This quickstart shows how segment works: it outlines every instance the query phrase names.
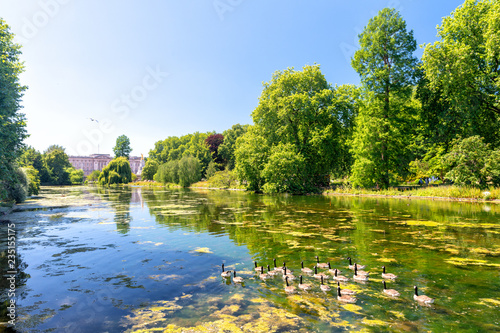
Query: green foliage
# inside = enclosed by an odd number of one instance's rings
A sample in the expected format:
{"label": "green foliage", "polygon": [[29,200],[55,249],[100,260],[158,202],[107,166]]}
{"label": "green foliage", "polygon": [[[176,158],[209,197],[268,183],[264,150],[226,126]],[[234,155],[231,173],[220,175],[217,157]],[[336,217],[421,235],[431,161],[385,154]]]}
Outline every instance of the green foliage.
{"label": "green foliage", "polygon": [[162,141],[155,142],[155,148],[149,151],[149,155],[150,159],[154,159],[160,164],[162,164],[170,161],[179,160],[184,156],[192,156],[198,159],[201,165],[202,173],[204,175],[210,161],[212,161],[212,156],[208,147],[205,143],[205,140],[211,135],[215,134],[215,132],[210,132],[204,133],[197,132],[185,135],[181,137],[169,137]]}
{"label": "green foliage", "polygon": [[157,161],[152,159],[148,159],[145,164],[145,165],[142,170],[141,176],[143,180],[152,180],[154,179],[154,175],[157,173],[159,165]]}
{"label": "green foliage", "polygon": [[86,177],[86,180],[89,182],[97,182],[101,173],[101,171],[97,170],[93,170],[91,174]]}
{"label": "green foliage", "polygon": [[83,184],[84,178],[84,171],[81,169],[69,168],[71,169],[67,169],[67,172],[69,172],[69,176],[71,184],[74,185],[79,185]]}
{"label": "green foliage", "polygon": [[38,195],[40,188],[40,179],[38,170],[37,170],[32,166],[27,166],[22,168],[23,171],[26,176],[28,184],[27,189],[27,194],[31,196],[32,195]]}
{"label": "green foliage", "polygon": [[163,184],[170,183],[178,184],[179,182],[178,172],[179,168],[179,161],[177,160],[173,160],[159,166],[157,172],[154,176],[155,181],[163,183]]}
{"label": "green foliage", "polygon": [[238,182],[237,177],[234,171],[226,169],[222,171],[218,171],[208,180],[211,187],[228,189],[231,188],[238,188],[239,186]]}
{"label": "green foliage", "polygon": [[[20,84],[19,79],[20,74],[24,71],[24,64],[20,61],[21,49],[21,45],[13,43],[14,35],[10,32],[10,28],[3,19],[0,18],[0,122],[0,181],[9,188],[13,188],[18,180],[15,175],[17,167],[15,162],[22,153],[23,141],[27,136],[25,126],[26,128],[25,115],[19,112],[21,108],[21,99],[27,87]],[[22,196],[16,196],[19,200]]]}
{"label": "green foliage", "polygon": [[224,140],[222,144],[218,148],[218,154],[222,160],[224,164],[226,169],[233,170],[235,167],[236,160],[235,156],[236,144],[237,139],[246,133],[250,125],[244,125],[236,124],[229,129],[223,132]]}
{"label": "green foliage", "polygon": [[365,105],[360,109],[351,149],[354,159],[351,179],[354,186],[370,187],[374,186],[386,188],[395,180],[405,173],[411,157],[407,148],[411,141],[415,120],[413,115],[418,114],[419,103],[411,98],[413,86],[416,79],[416,68],[418,60],[412,55],[416,48],[416,43],[412,31],[408,32],[404,21],[396,10],[385,8],[369,21],[363,32],[359,35],[361,48],[355,54],[352,64],[355,70],[360,74],[365,92]]}
{"label": "green foliage", "polygon": [[[261,191],[265,183],[270,182],[266,189],[268,191],[288,191],[301,192],[306,188],[313,188],[323,185],[329,174],[339,169],[342,159],[342,140],[345,125],[341,121],[342,115],[337,111],[336,104],[346,102],[337,98],[336,91],[327,82],[320,70],[319,65],[305,66],[301,72],[290,69],[275,72],[270,82],[264,84],[264,89],[260,97],[258,106],[252,114],[255,125],[237,141],[236,160],[236,171],[242,183],[246,182],[249,190]],[[285,156],[299,156],[293,161],[302,163],[297,169],[302,171],[285,178],[282,174],[284,165],[271,166],[266,164],[278,162],[277,158],[268,159],[284,149],[286,150]]]}
{"label": "green foliage", "polygon": [[29,181],[28,177],[22,168],[15,166],[11,166],[13,172],[11,176],[9,181],[4,181],[0,182],[0,197],[4,200],[10,201],[14,201],[18,203],[25,201],[29,190]]}
{"label": "green foliage", "polygon": [[131,182],[132,178],[132,174],[130,164],[126,157],[117,157],[110,162],[101,172],[98,180],[100,185],[125,184]]}
{"label": "green foliage", "polygon": [[[68,168],[72,168],[68,156],[65,152],[63,147],[55,145],[52,145],[44,152],[43,157],[43,161],[48,174],[48,183],[52,185],[67,185],[71,184]],[[43,176],[41,181],[44,182]]]}
{"label": "green foliage", "polygon": [[114,148],[113,146],[113,151],[115,155],[115,158],[121,157],[125,157],[128,159],[132,150],[130,146],[130,142],[129,138],[125,135],[120,135],[116,140],[116,144]]}
{"label": "green foliage", "polygon": [[201,165],[197,158],[190,156],[185,156],[179,160],[179,167],[178,172],[179,184],[183,187],[188,187],[192,184],[200,180],[201,178]]}
{"label": "green foliage", "polygon": [[485,143],[483,138],[478,136],[474,136],[461,140],[457,140],[449,153],[444,156],[444,163],[448,170],[446,178],[451,179],[456,185],[468,185],[483,188],[487,187],[488,180],[495,182],[500,172],[500,150],[492,152],[488,144]]}
{"label": "green foliage", "polygon": [[219,170],[217,164],[213,161],[211,161],[208,166],[205,175],[205,177],[208,179],[215,175],[215,173]]}
{"label": "green foliage", "polygon": [[[491,143],[497,148],[500,144],[500,101],[498,97],[500,93],[500,73],[499,69],[500,55],[500,2],[488,0],[467,0],[449,16],[444,18],[438,29],[439,41],[426,45],[422,59],[426,78],[429,83],[429,89],[437,96],[451,109],[452,122],[449,126],[464,137],[478,135],[484,137],[487,143]],[[445,118],[442,123],[447,123]]]}
{"label": "green foliage", "polygon": [[132,173],[132,182],[135,182],[138,178],[138,176],[136,174]]}

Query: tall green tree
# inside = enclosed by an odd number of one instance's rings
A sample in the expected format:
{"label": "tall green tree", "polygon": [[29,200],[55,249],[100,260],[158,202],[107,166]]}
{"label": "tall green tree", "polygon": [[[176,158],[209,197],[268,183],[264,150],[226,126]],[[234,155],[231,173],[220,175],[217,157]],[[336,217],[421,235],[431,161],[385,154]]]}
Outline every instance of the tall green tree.
{"label": "tall green tree", "polygon": [[115,158],[121,157],[125,157],[128,159],[132,150],[130,146],[130,142],[129,138],[125,135],[120,135],[116,140],[116,144],[114,148],[113,149],[115,156]]}
{"label": "tall green tree", "polygon": [[[265,188],[280,191],[300,192],[309,191],[328,182],[329,174],[339,166],[340,142],[342,127],[339,114],[335,107],[336,99],[334,90],[326,80],[318,65],[304,67],[302,71],[296,71],[292,68],[275,72],[270,82],[264,84],[264,88],[259,100],[259,104],[252,114],[255,126],[238,140],[239,144],[236,154],[236,169],[241,181],[246,181],[250,189],[262,189],[265,183],[270,182],[274,184]],[[280,157],[295,155],[294,161],[302,164],[296,168],[302,171],[290,176],[286,184],[281,183],[286,179],[272,172],[281,173],[291,165],[273,166],[265,164],[278,162]],[[292,178],[294,183],[288,183]],[[250,165],[248,161],[255,162]]]}
{"label": "tall green tree", "polygon": [[114,159],[104,168],[100,174],[98,181],[100,185],[126,184],[132,181],[132,173],[129,160],[125,156],[121,156]]}
{"label": "tall green tree", "polygon": [[406,23],[395,9],[384,8],[374,18],[370,19],[363,32],[359,35],[361,48],[356,52],[352,61],[352,66],[360,74],[365,96],[365,105],[360,111],[352,147],[354,161],[352,178],[353,184],[364,186],[378,186],[386,189],[398,174],[409,139],[414,105],[408,102],[411,98],[416,79],[418,60],[413,54],[416,49],[416,42],[413,36],[413,31],[407,31]]}
{"label": "tall green tree", "polygon": [[21,99],[27,87],[20,84],[19,76],[24,70],[24,64],[20,61],[21,50],[21,46],[13,42],[14,35],[4,20],[0,18],[0,122],[0,185],[4,182],[12,185],[20,181],[17,176],[16,169],[17,170],[16,160],[22,152],[23,144],[23,140],[27,137],[25,117],[20,111],[22,107],[21,104]]}
{"label": "tall green tree", "polygon": [[443,102],[447,104],[453,117],[452,123],[444,121],[436,123],[436,127],[443,125],[456,131],[463,137],[479,135],[496,147],[500,146],[500,2],[491,0],[467,0],[449,16],[443,19],[442,23],[438,28],[439,41],[426,45],[422,59],[425,76],[428,81],[431,92],[441,98]]}
{"label": "tall green tree", "polygon": [[[52,145],[43,153],[43,161],[48,172],[49,178],[48,183],[54,185],[71,185],[70,174],[72,166],[69,161],[68,155],[65,153],[65,149],[63,147],[56,145]],[[44,182],[44,179],[41,180]]]}

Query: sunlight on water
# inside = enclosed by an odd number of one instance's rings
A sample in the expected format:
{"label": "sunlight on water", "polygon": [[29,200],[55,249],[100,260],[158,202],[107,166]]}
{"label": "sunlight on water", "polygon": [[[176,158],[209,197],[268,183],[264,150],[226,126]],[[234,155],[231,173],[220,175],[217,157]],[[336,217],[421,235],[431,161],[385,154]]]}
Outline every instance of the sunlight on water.
{"label": "sunlight on water", "polygon": [[[500,207],[481,203],[315,196],[262,196],[238,192],[174,190],[135,188],[98,189],[81,187],[76,191],[63,188],[45,188],[42,197],[57,197],[63,190],[78,206],[21,211],[8,217],[16,223],[20,272],[17,304],[18,320],[16,329],[22,332],[39,331],[86,332],[213,331],[256,332],[367,331],[371,332],[432,331],[500,331]],[[326,273],[325,283],[332,291],[322,292],[319,279],[300,271],[300,262],[312,270],[318,260],[323,263],[329,262],[332,269],[337,268],[350,280],[341,284],[341,289],[356,291],[356,304],[338,302],[332,271],[322,267],[317,273]],[[298,289],[298,275],[303,274],[303,283],[312,284],[312,290],[286,294],[284,279],[279,275],[263,281],[254,269],[254,262],[274,269],[274,258],[279,268],[285,263],[297,278],[288,283]],[[347,257],[366,267],[370,274],[367,283],[355,282]],[[398,277],[394,280],[386,278],[387,288],[399,290],[401,296],[394,298],[383,293],[382,266]],[[436,299],[434,305],[428,306],[413,301],[414,285],[418,286],[420,293]],[[245,280],[240,284],[221,276],[221,263]]]}

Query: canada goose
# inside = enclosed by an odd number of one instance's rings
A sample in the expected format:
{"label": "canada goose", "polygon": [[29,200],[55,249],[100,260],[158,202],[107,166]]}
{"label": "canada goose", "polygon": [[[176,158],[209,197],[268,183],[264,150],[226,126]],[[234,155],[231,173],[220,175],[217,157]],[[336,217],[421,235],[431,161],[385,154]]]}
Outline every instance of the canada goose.
{"label": "canada goose", "polygon": [[303,261],[301,261],[301,270],[302,272],[307,274],[311,274],[313,273],[312,269],[308,268],[309,267],[304,267]]}
{"label": "canada goose", "polygon": [[354,303],[356,302],[356,298],[352,296],[348,295],[342,295],[341,293],[341,289],[339,285],[337,288],[337,299],[342,302],[349,303]]}
{"label": "canada goose", "polygon": [[287,268],[286,267],[285,265],[283,268],[283,276],[282,274],[283,279],[288,278],[290,280],[295,280],[295,276],[289,272]]}
{"label": "canada goose", "polygon": [[224,268],[224,264],[222,264],[222,271],[220,275],[222,275],[220,276],[226,278],[231,276],[231,271],[225,271]]}
{"label": "canada goose", "polygon": [[255,270],[255,271],[260,272],[262,270],[263,266],[257,266],[257,262],[255,261],[254,260]]}
{"label": "canada goose", "polygon": [[341,274],[341,271],[337,269],[335,269],[331,267],[330,262],[328,262],[328,266],[329,264],[328,268],[330,273],[334,274],[335,272],[335,270],[337,270],[339,274],[340,272]]}
{"label": "canada goose", "polygon": [[[347,260],[349,260],[349,269],[354,270],[354,265],[353,265],[350,257],[348,257]],[[359,265],[358,263],[357,268],[361,270],[365,268],[365,265]]]}
{"label": "canada goose", "polygon": [[288,277],[285,277],[286,286],[285,288],[285,292],[288,293],[295,293],[296,289],[294,286],[289,286],[288,281]]}
{"label": "canada goose", "polygon": [[275,276],[281,274],[281,272],[277,270],[270,270],[270,265],[267,265],[268,272],[266,273],[271,276]]}
{"label": "canada goose", "polygon": [[281,271],[284,269],[281,267],[277,267],[276,263],[276,259],[274,258],[273,257],[274,269],[275,270],[282,272]]}
{"label": "canada goose", "polygon": [[414,286],[415,293],[414,295],[414,299],[419,302],[425,304],[429,304],[434,303],[434,299],[429,297],[425,295],[418,295],[418,290],[417,286]]}
{"label": "canada goose", "polygon": [[287,267],[286,266],[286,262],[283,262],[283,266],[281,268],[282,272],[286,267],[288,273],[292,274],[293,272],[292,270]]}
{"label": "canada goose", "polygon": [[386,273],[385,270],[385,266],[382,266],[383,271],[382,273],[382,277],[386,279],[395,279],[398,277],[394,274],[390,273]]}
{"label": "canada goose", "polygon": [[320,257],[316,256],[315,257],[317,261],[316,266],[320,268],[328,268],[328,263],[321,263],[319,262],[319,258]]}
{"label": "canada goose", "polygon": [[[348,289],[342,289],[342,293],[345,295],[355,295],[356,293],[355,291]],[[340,287],[340,282],[337,282],[337,286]]]}
{"label": "canada goose", "polygon": [[237,278],[236,273],[236,272],[234,269],[233,274],[233,282],[236,283],[243,283],[244,281],[244,279],[243,278],[238,276]]}
{"label": "canada goose", "polygon": [[334,275],[333,279],[337,281],[340,281],[345,282],[349,281],[349,278],[346,277],[341,275],[338,275],[338,270],[336,269],[335,268]]}
{"label": "canada goose", "polygon": [[320,288],[321,290],[327,292],[325,291],[329,291],[331,290],[330,286],[323,284],[323,276],[321,276],[321,281]]}
{"label": "canada goose", "polygon": [[271,278],[271,276],[265,273],[264,272],[262,265],[261,267],[261,271],[259,275],[259,278],[262,280],[266,280],[270,278]]}
{"label": "canada goose", "polygon": [[367,276],[367,277],[369,276],[369,272],[367,272],[363,270],[359,270],[359,265],[358,267],[357,263],[354,263],[354,265],[357,271],[357,275]]}
{"label": "canada goose", "polygon": [[360,282],[364,282],[368,281],[368,276],[362,275],[358,275],[357,272],[357,267],[355,263],[355,268],[354,273],[353,280]]}
{"label": "canada goose", "polygon": [[318,273],[317,270],[317,266],[315,266],[314,269],[314,273],[313,277],[319,279],[322,277],[324,277],[324,279],[328,279],[329,277],[329,276],[323,273]]}
{"label": "canada goose", "polygon": [[383,292],[389,296],[394,297],[399,297],[400,295],[400,294],[397,290],[393,289],[387,289],[386,286],[386,282],[387,281],[383,280]]}
{"label": "canada goose", "polygon": [[308,290],[312,289],[312,288],[311,284],[304,284],[302,280],[302,275],[299,276],[300,281],[298,286],[300,290],[301,289],[305,291],[309,291]]}

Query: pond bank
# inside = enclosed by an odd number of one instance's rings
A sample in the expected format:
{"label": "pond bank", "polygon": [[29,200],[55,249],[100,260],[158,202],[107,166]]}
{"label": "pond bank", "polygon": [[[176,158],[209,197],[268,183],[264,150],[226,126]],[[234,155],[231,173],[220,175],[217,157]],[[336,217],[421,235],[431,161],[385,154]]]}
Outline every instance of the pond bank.
{"label": "pond bank", "polygon": [[409,200],[414,199],[433,200],[446,201],[471,202],[484,203],[489,203],[500,204],[500,200],[498,199],[491,200],[487,200],[475,198],[459,198],[447,197],[425,196],[403,195],[374,194],[363,194],[345,193],[325,192],[321,195],[330,196],[342,196],[365,197],[377,197],[384,198],[405,199]]}

